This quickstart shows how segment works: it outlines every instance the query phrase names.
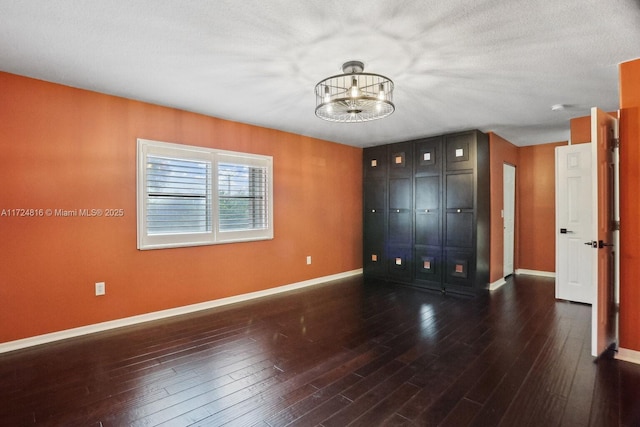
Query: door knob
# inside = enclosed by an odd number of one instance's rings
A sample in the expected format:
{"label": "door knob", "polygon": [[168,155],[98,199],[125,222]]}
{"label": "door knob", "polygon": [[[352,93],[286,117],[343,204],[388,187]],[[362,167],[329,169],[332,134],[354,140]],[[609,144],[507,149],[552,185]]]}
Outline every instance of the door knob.
{"label": "door knob", "polygon": [[598,243],[595,241],[588,241],[590,242],[586,242],[583,244],[591,246],[592,248],[596,248],[598,247]]}
{"label": "door knob", "polygon": [[560,231],[561,234],[573,233],[573,231],[569,230],[568,230],[565,228],[561,228]]}

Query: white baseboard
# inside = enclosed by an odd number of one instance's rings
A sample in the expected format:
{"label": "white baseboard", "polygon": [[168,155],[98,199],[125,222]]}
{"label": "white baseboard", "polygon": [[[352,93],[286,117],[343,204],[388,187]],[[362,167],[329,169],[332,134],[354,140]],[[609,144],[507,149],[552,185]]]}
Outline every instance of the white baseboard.
{"label": "white baseboard", "polygon": [[501,287],[505,284],[506,284],[506,280],[504,278],[500,278],[500,279],[494,282],[489,284],[489,290],[492,291],[497,289]]}
{"label": "white baseboard", "polygon": [[615,357],[616,359],[636,364],[640,364],[640,351],[631,350],[622,348],[619,348],[617,353]]}
{"label": "white baseboard", "polygon": [[541,271],[536,270],[520,269],[516,269],[515,274],[517,275],[521,274],[528,275],[533,275],[537,276],[555,278],[557,273],[553,272]]}
{"label": "white baseboard", "polygon": [[85,326],[36,336],[8,342],[0,343],[0,354],[24,348],[94,333],[108,330],[166,318],[245,301],[302,288],[321,284],[331,281],[363,274],[362,268],[354,270],[308,280],[278,287],[200,303],[133,316]]}

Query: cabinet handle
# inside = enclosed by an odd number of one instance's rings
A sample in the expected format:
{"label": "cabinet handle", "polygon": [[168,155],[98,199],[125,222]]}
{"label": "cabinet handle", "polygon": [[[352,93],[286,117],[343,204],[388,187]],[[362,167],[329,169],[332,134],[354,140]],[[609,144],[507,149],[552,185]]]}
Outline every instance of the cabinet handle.
{"label": "cabinet handle", "polygon": [[461,209],[457,209],[457,212],[460,213],[461,211]]}
{"label": "cabinet handle", "polygon": [[424,212],[428,213],[431,211],[429,209],[425,209]]}
{"label": "cabinet handle", "polygon": [[374,213],[377,211],[374,209],[372,209],[371,212]]}
{"label": "cabinet handle", "polygon": [[399,208],[398,210],[396,210],[397,213],[401,213],[400,212]]}

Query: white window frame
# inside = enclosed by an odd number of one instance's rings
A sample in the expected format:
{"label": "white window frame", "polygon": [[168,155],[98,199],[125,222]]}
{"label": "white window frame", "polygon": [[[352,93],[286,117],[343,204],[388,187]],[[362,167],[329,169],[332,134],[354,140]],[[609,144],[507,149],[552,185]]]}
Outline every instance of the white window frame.
{"label": "white window frame", "polygon": [[[273,221],[273,158],[269,156],[229,151],[150,140],[137,138],[137,171],[136,175],[137,201],[137,249],[142,250],[209,245],[225,243],[266,240],[273,239],[274,234]],[[210,187],[212,192],[211,215],[211,232],[185,233],[147,234],[147,182],[146,175],[148,155],[187,160],[208,161],[211,165],[211,178]],[[267,172],[267,228],[226,231],[220,229],[218,218],[219,207],[218,196],[218,163],[231,163],[257,167],[266,168]]]}

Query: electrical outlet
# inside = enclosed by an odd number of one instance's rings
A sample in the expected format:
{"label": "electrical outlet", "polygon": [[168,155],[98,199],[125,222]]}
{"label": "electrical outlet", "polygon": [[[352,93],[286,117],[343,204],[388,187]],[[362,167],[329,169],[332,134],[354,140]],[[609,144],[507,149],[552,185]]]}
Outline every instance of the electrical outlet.
{"label": "electrical outlet", "polygon": [[309,265],[312,263],[311,258],[311,256],[307,256],[306,259],[306,264]]}
{"label": "electrical outlet", "polygon": [[106,291],[106,287],[105,282],[96,282],[95,285],[95,295],[98,296],[105,295]]}

